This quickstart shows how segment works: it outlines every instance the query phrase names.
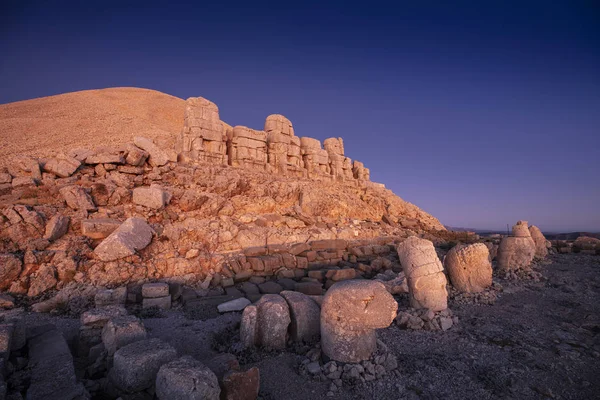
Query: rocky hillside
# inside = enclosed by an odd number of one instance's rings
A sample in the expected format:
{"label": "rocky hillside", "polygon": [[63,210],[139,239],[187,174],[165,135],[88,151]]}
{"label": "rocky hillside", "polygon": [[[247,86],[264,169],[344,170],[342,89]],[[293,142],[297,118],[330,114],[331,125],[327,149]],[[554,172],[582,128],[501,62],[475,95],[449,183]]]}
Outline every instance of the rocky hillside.
{"label": "rocky hillside", "polygon": [[99,145],[121,145],[131,141],[132,135],[140,134],[153,140],[170,139],[180,132],[183,124],[185,101],[157,91],[137,88],[110,88],[106,89],[82,91],[0,105],[0,166],[6,165],[12,156],[19,154],[40,157],[48,157],[58,152],[81,147],[94,148]]}
{"label": "rocky hillside", "polygon": [[[130,116],[131,127],[111,128],[101,141],[82,149],[91,137],[65,139],[57,154],[41,157],[15,156],[0,173],[0,256],[5,267],[0,277],[0,290],[34,297],[72,282],[104,286],[166,278],[172,278],[208,286],[227,286],[251,276],[280,276],[301,278],[310,270],[345,266],[364,273],[351,255],[371,250],[352,250],[361,246],[380,246],[414,234],[448,235],[438,220],[397,196],[383,186],[369,181],[369,170],[361,163],[345,157],[342,138],[326,139],[323,148],[318,140],[306,137],[296,137],[290,121],[278,114],[267,117],[264,131],[230,126],[219,120],[217,106],[199,97],[184,102],[178,134],[167,135],[167,118],[147,117],[149,129],[131,128],[144,122],[140,108],[129,104],[134,100],[113,99],[114,108]],[[130,131],[153,131],[160,139],[137,137],[128,143],[116,133]],[[4,106],[4,113],[13,108],[14,119],[28,120],[27,114],[16,117],[17,104]],[[100,92],[82,92],[85,96],[113,97]],[[62,96],[77,104],[77,93]],[[174,99],[167,116],[177,108],[178,99]],[[126,98],[138,90],[123,89]],[[142,90],[164,99],[166,95]],[[48,131],[53,133],[56,126],[49,124]],[[113,95],[122,89],[110,90]]]}

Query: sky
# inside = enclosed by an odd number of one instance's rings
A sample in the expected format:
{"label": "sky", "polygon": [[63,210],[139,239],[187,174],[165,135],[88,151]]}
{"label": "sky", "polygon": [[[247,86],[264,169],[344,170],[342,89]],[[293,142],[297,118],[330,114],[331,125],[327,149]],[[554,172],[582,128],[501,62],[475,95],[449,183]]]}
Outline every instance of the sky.
{"label": "sky", "polygon": [[223,121],[262,130],[266,115],[280,113],[292,120],[296,135],[318,138],[343,137],[347,156],[361,161],[371,169],[371,178],[451,226],[500,230],[522,218],[546,231],[600,231],[600,4],[596,1],[502,1],[288,2],[145,2],[4,1],[0,3],[0,104],[79,90],[126,86],[150,88],[182,98],[202,96],[218,104]]}

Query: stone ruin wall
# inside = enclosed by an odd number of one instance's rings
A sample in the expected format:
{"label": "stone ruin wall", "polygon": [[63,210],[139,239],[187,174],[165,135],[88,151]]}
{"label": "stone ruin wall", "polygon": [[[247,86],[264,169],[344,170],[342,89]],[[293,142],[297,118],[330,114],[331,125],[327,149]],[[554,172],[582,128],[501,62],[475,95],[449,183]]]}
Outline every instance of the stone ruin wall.
{"label": "stone ruin wall", "polygon": [[180,160],[189,163],[210,163],[258,170],[292,177],[316,179],[334,179],[341,181],[364,183],[370,181],[370,171],[361,162],[353,161],[344,155],[344,146],[342,138],[328,138],[322,143],[318,140],[311,137],[295,137],[293,125],[286,117],[276,114],[267,116],[263,131],[256,130],[243,126],[232,127],[220,120],[218,107],[213,103],[205,99],[198,97],[188,99],[186,104],[184,126],[176,147]]}

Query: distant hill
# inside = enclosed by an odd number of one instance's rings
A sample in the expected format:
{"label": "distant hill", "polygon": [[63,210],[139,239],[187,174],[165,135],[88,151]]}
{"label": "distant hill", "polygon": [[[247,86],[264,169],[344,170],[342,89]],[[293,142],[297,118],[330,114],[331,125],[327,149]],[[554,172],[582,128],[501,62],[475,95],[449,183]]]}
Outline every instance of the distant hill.
{"label": "distant hill", "polygon": [[591,233],[589,232],[572,232],[570,233],[544,233],[548,240],[575,240],[581,236],[591,237],[595,238],[600,239],[600,232]]}

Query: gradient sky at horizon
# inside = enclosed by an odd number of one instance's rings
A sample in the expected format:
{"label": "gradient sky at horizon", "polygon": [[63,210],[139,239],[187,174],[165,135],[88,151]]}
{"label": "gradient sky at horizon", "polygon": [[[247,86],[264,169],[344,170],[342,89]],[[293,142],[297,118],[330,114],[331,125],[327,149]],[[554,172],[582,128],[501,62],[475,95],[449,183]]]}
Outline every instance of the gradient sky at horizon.
{"label": "gradient sky at horizon", "polygon": [[600,231],[600,4],[594,1],[476,1],[386,2],[270,2],[225,2],[221,3],[135,2],[45,2],[8,0],[0,4],[0,104],[85,89],[125,86],[151,88],[182,98],[201,95],[217,103],[226,122],[262,129],[266,115],[280,113],[291,119],[297,135],[319,138],[343,137],[347,156],[363,161],[371,170],[372,180],[383,183],[395,193],[439,218],[446,225],[485,229],[503,229],[523,218],[547,231]]}

